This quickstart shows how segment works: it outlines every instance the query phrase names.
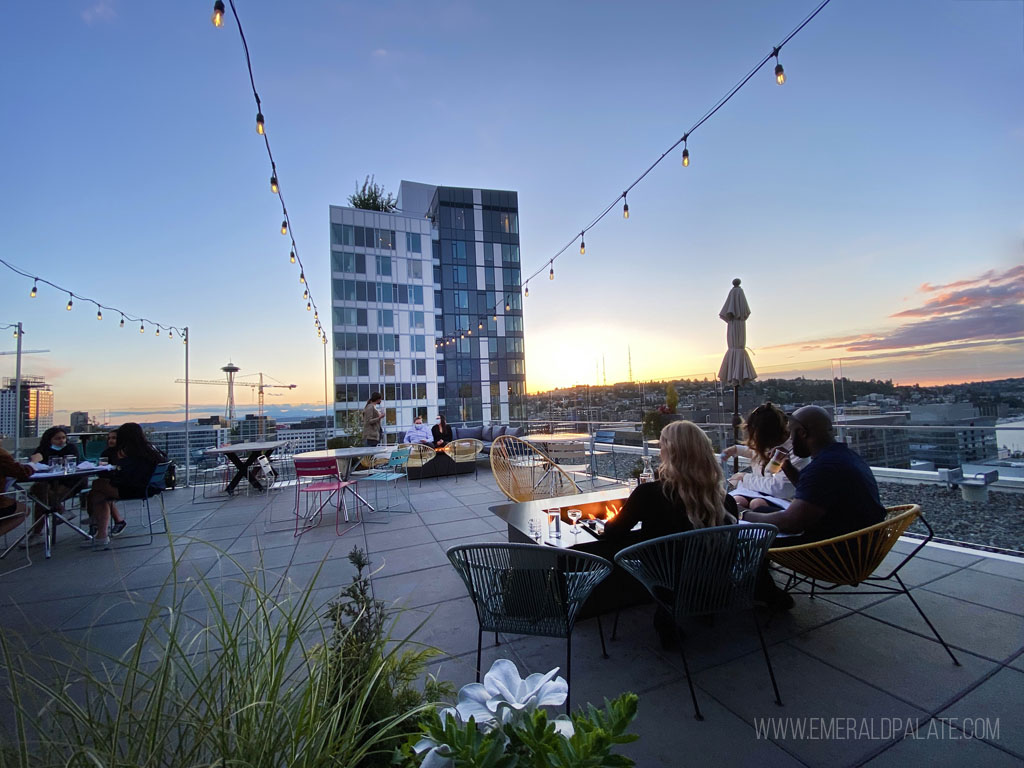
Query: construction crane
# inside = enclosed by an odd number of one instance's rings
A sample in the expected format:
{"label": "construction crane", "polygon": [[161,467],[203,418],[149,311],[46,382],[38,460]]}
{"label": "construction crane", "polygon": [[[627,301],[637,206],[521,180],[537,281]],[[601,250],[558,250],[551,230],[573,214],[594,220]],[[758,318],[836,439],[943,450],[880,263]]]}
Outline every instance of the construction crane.
{"label": "construction crane", "polygon": [[270,388],[276,388],[295,389],[297,385],[293,384],[272,384],[264,383],[264,376],[262,372],[258,373],[259,382],[236,382],[234,374],[240,369],[231,363],[221,369],[227,374],[226,380],[175,379],[175,383],[183,383],[225,386],[229,387],[227,405],[227,416],[230,425],[234,420],[234,387],[236,383],[243,386],[247,386],[258,392],[259,437],[265,437],[265,424],[264,413],[265,395],[264,390]]}

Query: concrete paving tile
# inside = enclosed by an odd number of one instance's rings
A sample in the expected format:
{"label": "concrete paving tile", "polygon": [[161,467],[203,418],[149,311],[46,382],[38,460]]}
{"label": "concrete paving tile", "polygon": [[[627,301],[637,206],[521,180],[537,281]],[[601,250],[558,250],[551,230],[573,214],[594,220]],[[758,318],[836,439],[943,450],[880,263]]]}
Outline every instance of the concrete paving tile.
{"label": "concrete paving tile", "polygon": [[1012,561],[992,558],[984,558],[983,560],[971,566],[971,569],[1019,580],[1024,580],[1024,558],[1016,558]]}
{"label": "concrete paving tile", "polygon": [[487,534],[493,532],[492,528],[486,521],[474,518],[430,525],[429,530],[436,540],[441,541],[475,535]]}
{"label": "concrete paving tile", "polygon": [[[1021,650],[1024,645],[1024,618],[922,589],[914,589],[913,595],[932,623],[948,644],[983,657],[1000,661]],[[905,596],[898,596],[865,610],[867,614],[928,637],[932,634],[927,625]]]}
{"label": "concrete paving tile", "polygon": [[[955,565],[960,565],[964,566],[976,564],[982,559],[982,555],[976,555],[965,549],[958,549],[954,550],[934,545],[929,543],[914,557],[927,559]],[[904,545],[901,541],[901,549]]]}
{"label": "concrete paving tile", "polygon": [[434,605],[402,611],[395,622],[394,637],[404,637],[416,627],[422,624],[414,639],[417,643],[436,648],[448,655],[457,655],[476,651],[478,626],[477,615],[471,600],[468,596]]}
{"label": "concrete paving tile", "polygon": [[963,652],[957,654],[962,666],[955,666],[940,644],[859,615],[853,615],[842,620],[808,632],[791,641],[792,646],[910,703],[919,708],[931,712],[938,711],[997,668],[997,663]]}
{"label": "concrete paving tile", "polygon": [[[963,566],[922,558],[915,556],[900,569],[899,576],[908,586],[912,587],[927,583],[951,574],[962,568]],[[874,576],[886,576],[902,561],[906,554],[891,551],[876,570]]]}
{"label": "concrete paving tile", "polygon": [[399,548],[435,542],[435,538],[425,525],[401,529],[367,532],[365,539],[368,552],[381,552]]}
{"label": "concrete paving tile", "polygon": [[954,574],[930,583],[925,587],[928,591],[935,592],[971,602],[1024,616],[1024,589],[1018,580],[1001,576],[977,571],[973,569],[965,569]]}
{"label": "concrete paving tile", "polygon": [[143,620],[150,616],[158,616],[167,611],[167,606],[158,598],[165,597],[167,593],[157,586],[127,592],[119,591],[102,595],[80,611],[62,623],[62,630],[78,629]]}
{"label": "concrete paving tile", "polygon": [[466,594],[466,589],[462,580],[451,565],[441,565],[433,568],[385,577],[373,578],[373,592],[376,599],[405,608],[414,608],[441,602]]}
{"label": "concrete paving tile", "polygon": [[442,547],[436,543],[430,543],[400,549],[382,553],[377,553],[371,556],[371,569],[375,571],[379,568],[379,577],[385,577],[407,572],[424,570],[449,563]]}
{"label": "concrete paving tile", "polygon": [[314,562],[290,565],[286,573],[287,579],[300,588],[304,589],[312,586],[316,588],[339,587],[348,585],[357,571],[346,558],[333,558],[325,562]]}
{"label": "concrete paving tile", "polygon": [[490,533],[480,534],[471,536],[445,540],[442,545],[446,550],[456,546],[471,544],[486,543],[507,543],[507,535],[497,532]]}
{"label": "concrete paving tile", "polygon": [[[695,674],[699,702],[711,697],[753,726],[762,726],[773,719],[780,727],[783,721],[788,728],[815,723],[819,729],[834,721],[846,723],[850,717],[857,723],[885,718],[927,717],[926,713],[816,659],[783,644],[772,649],[772,658],[784,706],[776,706],[764,658],[759,650],[732,662]],[[855,739],[823,739],[804,732],[802,736],[776,731],[772,740],[792,755],[812,766],[855,765],[882,746],[877,742]]]}
{"label": "concrete paving tile", "polygon": [[979,739],[967,738],[965,733],[945,728],[936,731],[947,738],[928,737],[929,730],[928,721],[922,721],[922,727],[916,736],[909,736],[899,741],[865,764],[866,768],[903,768],[907,766],[927,765],[931,768],[961,768],[965,766],[986,766],[992,768],[1009,768],[1020,765],[1020,758],[996,748]]}
{"label": "concrete paving tile", "polygon": [[675,768],[697,761],[701,755],[708,764],[750,767],[797,768],[804,764],[767,739],[759,739],[751,725],[710,698],[705,697],[700,701],[705,721],[694,720],[686,680],[677,680],[640,693],[637,718],[630,731],[639,734],[639,740],[622,748],[622,753],[631,758],[640,766]]}
{"label": "concrete paving tile", "polygon": [[[977,688],[939,714],[940,718],[948,718],[959,728],[969,733],[978,735],[995,746],[1013,753],[1019,760],[1024,760],[1024,673],[1014,669],[1004,668]],[[998,733],[994,731],[998,722]]]}
{"label": "concrete paving tile", "polygon": [[477,517],[470,508],[461,506],[445,509],[434,509],[420,512],[419,516],[423,523],[430,525],[449,523],[454,521],[475,519]]}

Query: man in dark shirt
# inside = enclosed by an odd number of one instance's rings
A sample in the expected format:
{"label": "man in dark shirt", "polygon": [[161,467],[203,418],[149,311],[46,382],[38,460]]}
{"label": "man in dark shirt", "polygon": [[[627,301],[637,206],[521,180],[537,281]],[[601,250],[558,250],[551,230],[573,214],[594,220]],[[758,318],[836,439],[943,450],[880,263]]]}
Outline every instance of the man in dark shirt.
{"label": "man in dark shirt", "polygon": [[812,462],[799,472],[786,460],[782,469],[796,487],[793,501],[787,509],[768,513],[742,512],[742,520],[775,524],[782,533],[802,534],[777,541],[777,546],[791,546],[839,536],[884,521],[885,510],[880,501],[876,482],[870,469],[864,460],[844,444],[835,441],[830,417],[827,411],[817,406],[806,406],[795,411],[788,419],[794,454],[800,457],[813,456]]}

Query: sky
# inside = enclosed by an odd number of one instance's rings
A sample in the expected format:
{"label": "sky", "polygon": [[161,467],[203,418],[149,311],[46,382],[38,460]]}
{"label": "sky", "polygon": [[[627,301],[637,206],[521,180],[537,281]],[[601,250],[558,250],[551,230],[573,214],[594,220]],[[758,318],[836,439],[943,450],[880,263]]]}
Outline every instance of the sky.
{"label": "sky", "polygon": [[[547,280],[549,260],[817,6],[816,2],[651,3],[583,2],[505,4],[237,0],[281,184],[312,293],[321,309],[330,306],[328,206],[341,204],[368,173],[396,194],[400,180],[519,191],[522,272],[541,270],[524,302],[528,389],[618,381],[633,379],[715,375],[725,349],[725,324],[717,317],[734,278],[740,278],[751,308],[746,341],[760,375],[846,376],[926,383],[1024,376],[1024,4],[981,0],[834,0],[781,50],[788,82],[777,87],[770,63],[688,140],[692,164],[683,169],[676,149],[629,194],[630,219],[621,218],[621,205],[586,235],[586,255],[573,246],[554,262],[555,280]],[[227,362],[297,388],[268,393],[268,404],[315,410],[324,406],[324,356],[283,236],[237,28],[210,24],[212,2],[144,3],[121,0],[55,0],[43,15],[30,3],[4,10],[1,138],[5,153],[0,258],[83,296],[190,331],[190,377],[214,380]],[[54,385],[56,408],[116,416],[178,412],[183,404],[184,344],[130,324],[121,330],[116,311],[97,321],[94,307],[43,286],[30,300],[31,281],[0,268],[0,324],[24,322],[26,350],[24,373],[42,375]],[[224,387],[194,385],[193,415],[223,411]],[[0,376],[14,376],[14,356],[3,355]],[[235,394],[242,407],[256,399],[246,386]]]}

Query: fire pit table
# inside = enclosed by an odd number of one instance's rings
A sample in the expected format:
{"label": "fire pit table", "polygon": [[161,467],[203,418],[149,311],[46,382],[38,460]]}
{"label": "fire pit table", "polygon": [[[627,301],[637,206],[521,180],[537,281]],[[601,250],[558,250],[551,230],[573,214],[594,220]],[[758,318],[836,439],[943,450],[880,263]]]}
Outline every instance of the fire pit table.
{"label": "fire pit table", "polygon": [[[598,555],[612,561],[615,552],[640,539],[627,538],[613,543],[601,539],[599,524],[591,528],[589,521],[603,521],[617,513],[630,492],[624,485],[602,491],[521,502],[510,502],[489,507],[490,511],[507,524],[509,543],[537,543],[564,549],[572,549]],[[582,610],[581,617],[606,613],[628,605],[650,602],[650,597],[641,584],[617,567],[611,575],[595,589]],[[560,537],[556,537],[550,532],[545,509],[559,508]],[[578,533],[574,534],[566,512],[570,509],[579,509],[582,513]],[[530,536],[530,519],[541,520],[541,537]]]}

